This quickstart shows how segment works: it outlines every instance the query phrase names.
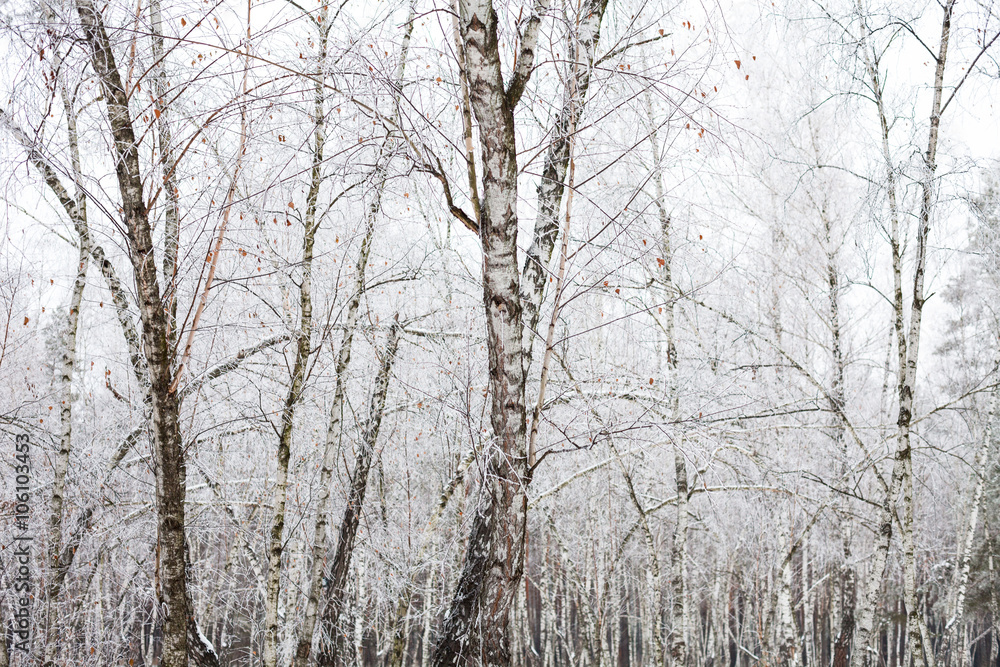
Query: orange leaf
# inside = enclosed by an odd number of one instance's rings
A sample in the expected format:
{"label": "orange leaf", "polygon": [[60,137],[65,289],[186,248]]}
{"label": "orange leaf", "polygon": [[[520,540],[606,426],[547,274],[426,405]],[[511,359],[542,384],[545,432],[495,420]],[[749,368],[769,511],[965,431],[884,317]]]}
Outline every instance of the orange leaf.
{"label": "orange leaf", "polygon": [[737,67],[737,69],[740,69],[741,67],[741,60],[736,60],[734,61]]}

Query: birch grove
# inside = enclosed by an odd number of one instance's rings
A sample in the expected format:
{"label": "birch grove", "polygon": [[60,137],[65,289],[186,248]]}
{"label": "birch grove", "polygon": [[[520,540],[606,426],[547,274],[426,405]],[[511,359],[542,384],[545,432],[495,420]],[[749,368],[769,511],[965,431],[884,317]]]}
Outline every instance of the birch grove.
{"label": "birch grove", "polygon": [[11,0],[0,7],[6,74],[0,108],[3,213],[0,259],[0,667],[78,665],[321,667],[989,667],[1000,662],[1000,121],[1000,10],[988,1],[699,2],[648,0],[201,0]]}

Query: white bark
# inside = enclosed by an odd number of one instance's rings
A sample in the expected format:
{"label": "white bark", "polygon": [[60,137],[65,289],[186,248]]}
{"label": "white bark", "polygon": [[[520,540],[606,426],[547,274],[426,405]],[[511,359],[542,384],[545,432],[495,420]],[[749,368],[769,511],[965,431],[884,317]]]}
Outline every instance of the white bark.
{"label": "white bark", "polygon": [[[988,475],[988,466],[996,447],[997,440],[996,425],[997,414],[1000,407],[1000,389],[995,387],[991,393],[989,408],[986,416],[985,433],[977,452],[972,476],[974,481],[961,543],[953,576],[951,598],[945,625],[945,641],[940,654],[948,657],[950,651],[955,645],[957,634],[964,626],[965,605],[970,577],[975,536],[978,528],[980,512]],[[999,354],[994,365],[1000,362]]]}
{"label": "white bark", "polygon": [[279,638],[278,615],[288,478],[288,468],[293,437],[296,410],[303,393],[307,367],[312,351],[312,279],[315,237],[321,221],[317,218],[318,200],[323,181],[322,169],[324,157],[325,133],[325,90],[323,86],[328,27],[328,9],[325,5],[319,14],[319,69],[318,80],[314,89],[313,124],[312,132],[313,148],[309,190],[307,196],[302,247],[301,274],[299,292],[299,322],[294,332],[295,352],[289,387],[281,413],[275,484],[272,493],[273,516],[268,555],[268,571],[266,583],[263,667],[277,667]]}
{"label": "white bark", "polygon": [[890,486],[884,497],[879,515],[875,549],[865,593],[858,614],[857,640],[852,656],[852,667],[865,667],[870,659],[875,606],[884,575],[897,507],[897,495],[903,490],[902,536],[905,595],[907,599],[907,624],[908,646],[917,659],[926,661],[927,667],[932,667],[932,655],[924,651],[921,627],[923,623],[917,608],[915,558],[913,536],[912,452],[910,438],[923,305],[925,299],[923,286],[932,213],[937,144],[952,11],[956,0],[948,0],[943,9],[941,36],[935,71],[934,90],[927,149],[924,159],[924,175],[921,181],[922,197],[916,237],[916,253],[908,332],[904,325],[902,280],[901,240],[895,202],[895,184],[888,149],[888,126],[877,69],[872,60],[865,19],[862,15],[862,46],[882,128],[882,140],[889,185],[893,263],[895,326],[899,361],[898,370],[898,396],[897,443]]}

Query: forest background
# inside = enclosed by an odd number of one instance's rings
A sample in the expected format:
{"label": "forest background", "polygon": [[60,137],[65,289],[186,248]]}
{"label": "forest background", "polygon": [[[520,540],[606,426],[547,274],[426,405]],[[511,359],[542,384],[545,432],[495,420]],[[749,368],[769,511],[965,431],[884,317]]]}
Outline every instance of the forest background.
{"label": "forest background", "polygon": [[[986,667],[1000,664],[998,369],[1000,362],[1000,124],[997,119],[999,8],[992,0],[764,1],[610,0],[246,0],[9,0],[0,5],[5,72],[0,117],[2,239],[0,266],[0,623],[0,665],[150,665],[657,667]],[[17,547],[30,535],[30,596],[22,602]]]}

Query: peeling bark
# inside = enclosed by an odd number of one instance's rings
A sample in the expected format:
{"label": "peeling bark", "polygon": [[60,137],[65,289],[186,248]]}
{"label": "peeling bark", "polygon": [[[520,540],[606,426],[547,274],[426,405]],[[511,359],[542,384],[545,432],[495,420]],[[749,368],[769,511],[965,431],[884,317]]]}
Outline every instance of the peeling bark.
{"label": "peeling bark", "polygon": [[[510,613],[523,569],[527,504],[526,486],[528,482],[522,306],[517,265],[517,168],[513,108],[520,91],[508,96],[502,80],[497,31],[497,18],[491,0],[460,0],[459,17],[473,110],[480,127],[480,152],[483,171],[480,230],[483,252],[483,296],[486,315],[493,441],[486,453],[481,495],[475,507],[463,567],[431,661],[437,667],[456,667],[461,664],[508,665],[511,659],[508,631]],[[518,65],[531,70],[532,63],[523,61]]]}

